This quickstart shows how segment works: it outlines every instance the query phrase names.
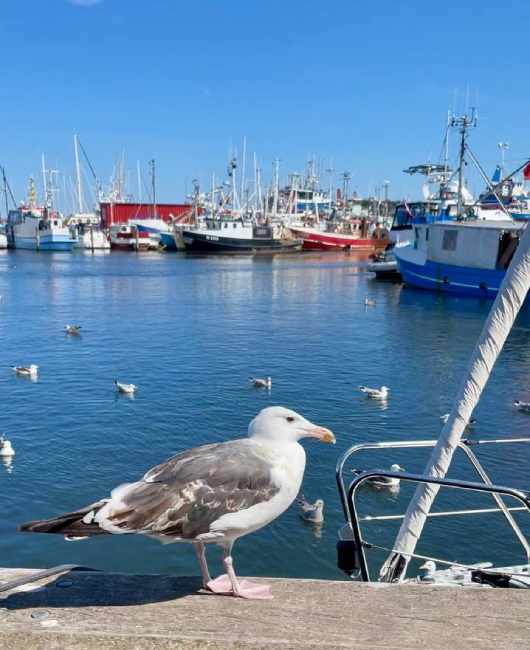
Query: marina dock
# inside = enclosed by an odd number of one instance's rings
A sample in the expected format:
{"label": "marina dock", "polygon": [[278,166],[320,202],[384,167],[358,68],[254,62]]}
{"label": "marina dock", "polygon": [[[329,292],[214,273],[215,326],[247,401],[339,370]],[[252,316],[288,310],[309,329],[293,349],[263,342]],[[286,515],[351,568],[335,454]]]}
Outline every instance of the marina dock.
{"label": "marina dock", "polygon": [[[464,589],[418,585],[386,586],[334,581],[268,579],[275,597],[270,601],[248,601],[200,592],[200,578],[162,575],[134,575],[93,572],[73,572],[36,583],[45,589],[29,591],[11,591],[0,595],[0,648],[14,650],[91,649],[98,650],[227,649],[240,650],[298,648],[361,648],[365,650],[448,650],[473,649],[518,650],[530,646],[530,627],[526,591],[499,589]],[[0,569],[0,584],[36,572],[28,569]]]}

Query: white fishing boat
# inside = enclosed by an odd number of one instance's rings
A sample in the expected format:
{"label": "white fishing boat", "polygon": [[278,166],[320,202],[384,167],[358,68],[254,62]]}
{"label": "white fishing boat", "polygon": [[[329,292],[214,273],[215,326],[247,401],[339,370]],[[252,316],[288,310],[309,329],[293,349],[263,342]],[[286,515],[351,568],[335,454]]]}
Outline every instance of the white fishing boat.
{"label": "white fishing boat", "polygon": [[[347,524],[339,531],[338,553],[339,567],[349,575],[367,582],[371,580],[367,554],[372,547],[390,554],[379,571],[379,581],[388,583],[407,582],[406,571],[411,560],[420,560],[425,574],[412,579],[413,585],[434,584],[455,587],[485,587],[530,588],[530,542],[525,535],[522,524],[530,522],[530,496],[528,491],[495,484],[472,449],[486,445],[497,446],[530,443],[530,438],[514,438],[481,440],[463,439],[463,435],[503,346],[530,288],[530,228],[526,228],[513,257],[475,347],[462,382],[454,397],[453,407],[437,440],[422,440],[358,444],[346,451],[337,463],[336,475]],[[478,562],[456,564],[452,557],[444,557],[444,548],[428,555],[417,553],[416,547],[428,518],[480,516],[485,514],[503,516],[523,550],[524,561],[510,562],[511,557],[494,566],[488,557],[488,545],[475,547]],[[399,479],[400,485],[409,482],[418,486],[404,514],[359,516],[356,504],[356,494],[361,485],[378,478]],[[433,448],[423,474],[377,470],[356,471],[349,487],[345,480],[348,463],[356,452],[377,449],[403,454],[406,449]],[[493,500],[492,507],[476,507],[430,511],[440,487],[490,496]],[[369,522],[393,521],[402,521],[396,540],[390,544],[366,538],[363,532]],[[472,473],[469,479],[446,479],[456,450],[464,454]],[[516,511],[527,520],[513,517]],[[508,552],[513,552],[513,544],[506,547]]]}

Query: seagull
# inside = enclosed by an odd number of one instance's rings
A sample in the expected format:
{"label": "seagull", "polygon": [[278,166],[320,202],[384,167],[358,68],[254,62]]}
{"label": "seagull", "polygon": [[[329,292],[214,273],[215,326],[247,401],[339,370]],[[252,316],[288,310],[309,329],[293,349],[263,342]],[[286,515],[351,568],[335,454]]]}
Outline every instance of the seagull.
{"label": "seagull", "polygon": [[[378,476],[368,478],[365,482],[370,485],[374,487],[381,488],[394,488],[399,487],[400,483],[400,479],[396,477],[390,477]],[[396,472],[405,472],[405,469],[397,464],[393,464],[390,468],[391,471]],[[353,469],[352,473],[358,475],[362,474],[365,470],[359,470]]]}
{"label": "seagull", "polygon": [[0,301],[5,299],[5,295],[1,294],[0,295]]}
{"label": "seagull", "polygon": [[65,328],[66,333],[71,334],[79,334],[82,328],[80,325],[66,325]]}
{"label": "seagull", "polygon": [[[233,568],[232,548],[236,539],[259,529],[273,521],[291,505],[300,489],[305,467],[306,453],[298,440],[308,437],[335,444],[335,437],[329,429],[314,424],[292,410],[277,406],[263,409],[250,423],[247,438],[191,448],[176,455],[149,471],[138,481],[117,487],[110,496],[78,510],[55,518],[21,524],[20,531],[63,534],[70,540],[106,534],[120,534],[137,533],[150,535],[166,542],[185,542],[194,544],[200,564],[204,588],[212,592],[252,599],[271,599],[268,587],[237,579]],[[205,543],[216,543],[224,548],[223,563],[227,574],[212,580],[206,562]]]}
{"label": "seagull", "polygon": [[[449,417],[449,413],[447,413],[439,417],[445,425]],[[476,419],[471,419],[467,421],[466,427],[470,427],[474,424],[478,422],[477,421]],[[530,404],[529,407],[530,409]]]}
{"label": "seagull", "polygon": [[381,389],[375,388],[370,388],[359,385],[359,390],[365,393],[368,398],[383,399],[387,399],[389,389],[385,386],[382,386]]}
{"label": "seagull", "polygon": [[514,405],[518,407],[522,412],[526,413],[530,413],[530,403],[522,402],[519,400],[514,400]]}
{"label": "seagull", "polygon": [[365,299],[365,307],[374,307],[376,306],[376,302],[373,300]]}
{"label": "seagull", "polygon": [[426,571],[424,575],[419,579],[422,581],[435,581],[435,573],[437,568],[434,561],[427,561],[419,568]]}
{"label": "seagull", "polygon": [[27,367],[15,366],[11,366],[11,367],[17,374],[27,376],[33,376],[37,375],[39,366],[35,365],[36,364],[31,364],[31,365]]}
{"label": "seagull", "polygon": [[15,452],[12,446],[10,441],[5,440],[3,436],[0,436],[0,457],[11,457],[15,455]]}
{"label": "seagull", "polygon": [[138,388],[136,385],[132,384],[127,384],[121,383],[116,380],[114,382],[119,392],[124,393],[130,395],[134,394],[135,392]]}
{"label": "seagull", "polygon": [[271,377],[267,377],[267,379],[265,379],[249,377],[249,381],[256,387],[260,388],[264,388],[271,391],[272,383]]}
{"label": "seagull", "polygon": [[324,500],[319,499],[313,504],[308,503],[302,495],[302,498],[297,500],[301,510],[301,515],[302,519],[315,524],[320,524],[324,521],[323,512]]}

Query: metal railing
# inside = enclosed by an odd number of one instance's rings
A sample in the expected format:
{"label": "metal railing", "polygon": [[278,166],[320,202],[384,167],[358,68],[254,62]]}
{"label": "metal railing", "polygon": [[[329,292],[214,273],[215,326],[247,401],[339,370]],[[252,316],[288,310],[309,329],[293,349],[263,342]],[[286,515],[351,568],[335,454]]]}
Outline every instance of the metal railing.
{"label": "metal railing", "polygon": [[[482,483],[415,474],[380,470],[367,471],[355,477],[346,491],[342,473],[346,462],[355,452],[378,449],[395,449],[433,447],[437,444],[437,440],[378,443],[370,443],[353,446],[342,455],[337,464],[336,475],[339,491],[345,515],[352,531],[359,555],[361,580],[370,581],[365,551],[365,543],[361,536],[360,521],[355,506],[354,498],[356,489],[365,481],[376,478],[392,478],[412,482],[430,484],[491,494],[498,507],[493,512],[502,512],[524,549],[530,564],[530,544],[513,518],[511,511],[521,509],[530,511],[530,496],[522,491],[502,486],[493,485],[484,469],[469,446],[475,445],[530,442],[530,437],[505,440],[473,441],[463,440],[457,446],[463,451],[482,481]],[[523,503],[523,508],[508,508],[500,495],[513,497]],[[440,516],[446,516],[484,512],[484,509],[453,511],[442,513],[432,513]],[[368,520],[383,519],[376,517],[372,517]]]}

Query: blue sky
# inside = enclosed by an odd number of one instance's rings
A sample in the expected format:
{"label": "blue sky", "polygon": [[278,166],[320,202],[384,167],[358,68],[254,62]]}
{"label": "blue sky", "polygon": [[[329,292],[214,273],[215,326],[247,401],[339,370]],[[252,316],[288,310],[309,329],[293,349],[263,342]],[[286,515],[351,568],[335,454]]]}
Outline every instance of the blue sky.
{"label": "blue sky", "polygon": [[[137,159],[147,177],[149,159],[156,155],[159,201],[181,201],[192,178],[210,182],[212,170],[225,174],[230,138],[240,152],[242,136],[248,137],[248,155],[257,152],[266,179],[272,177],[272,160],[281,157],[282,172],[302,169],[309,154],[323,157],[326,170],[331,160],[336,178],[345,168],[354,173],[353,185],[362,196],[388,179],[392,198],[419,193],[419,180],[401,173],[407,166],[437,159],[441,151],[446,109],[463,110],[467,86],[470,104],[479,103],[480,124],[469,143],[490,173],[498,156],[497,142],[509,141],[508,167],[529,154],[528,30],[530,10],[529,0],[512,0],[508,8],[488,0],[365,0],[2,0],[0,164],[5,166],[18,200],[25,194],[29,174],[39,174],[41,150],[46,154],[48,166],[73,175],[72,131],[77,130],[98,175],[106,184],[122,147],[133,178]],[[473,178],[470,186],[482,187]]]}

